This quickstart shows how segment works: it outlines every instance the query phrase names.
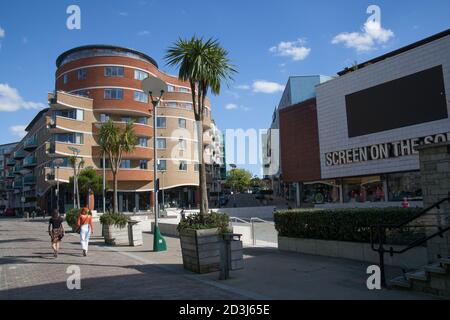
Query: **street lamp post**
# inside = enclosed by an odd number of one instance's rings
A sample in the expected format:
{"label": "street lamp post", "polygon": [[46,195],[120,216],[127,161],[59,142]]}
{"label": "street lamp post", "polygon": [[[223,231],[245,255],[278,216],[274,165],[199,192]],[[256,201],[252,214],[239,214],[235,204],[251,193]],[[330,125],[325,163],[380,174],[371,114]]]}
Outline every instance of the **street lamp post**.
{"label": "street lamp post", "polygon": [[[153,250],[156,252],[163,251],[167,251],[167,246],[165,240],[162,236],[158,224],[159,211],[158,200],[158,194],[159,184],[157,162],[158,164],[157,153],[157,109],[164,94],[167,90],[167,84],[159,78],[153,77],[149,77],[142,81],[142,87],[143,91],[149,94],[153,107],[153,150],[154,192],[153,196],[154,198],[154,210],[155,220],[154,235]],[[154,98],[154,93],[160,96]]]}
{"label": "street lamp post", "polygon": [[105,153],[103,150],[103,186],[102,188],[103,192],[102,197],[103,195],[103,213],[106,213],[106,164],[105,157]]}
{"label": "street lamp post", "polygon": [[59,173],[59,169],[63,162],[63,160],[61,159],[57,159],[54,161],[54,165],[56,165],[56,176],[57,188],[56,193],[57,199],[56,208],[59,213],[59,204],[60,194]]}

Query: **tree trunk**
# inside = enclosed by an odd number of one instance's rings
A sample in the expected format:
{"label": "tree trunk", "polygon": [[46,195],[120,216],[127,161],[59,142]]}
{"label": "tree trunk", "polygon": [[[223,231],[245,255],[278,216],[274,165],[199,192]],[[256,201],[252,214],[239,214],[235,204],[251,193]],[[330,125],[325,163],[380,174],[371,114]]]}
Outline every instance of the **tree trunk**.
{"label": "tree trunk", "polygon": [[117,179],[117,175],[113,170],[113,178],[114,182],[113,191],[114,196],[113,197],[113,211],[114,213],[118,213],[119,212],[118,207],[118,196],[117,189],[118,183]]}
{"label": "tree trunk", "polygon": [[197,121],[197,128],[198,146],[199,160],[198,158],[199,164],[199,191],[200,201],[199,205],[200,209],[200,215],[204,215],[208,213],[208,198],[206,180],[206,171],[203,152],[203,121]]}

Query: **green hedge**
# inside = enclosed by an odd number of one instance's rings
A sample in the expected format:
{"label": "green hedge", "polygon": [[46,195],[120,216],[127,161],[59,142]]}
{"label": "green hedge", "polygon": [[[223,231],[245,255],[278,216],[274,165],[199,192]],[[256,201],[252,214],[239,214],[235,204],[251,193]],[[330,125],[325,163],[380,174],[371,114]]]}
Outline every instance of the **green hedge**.
{"label": "green hedge", "polygon": [[177,228],[179,232],[183,230],[188,229],[200,230],[218,228],[221,233],[225,233],[229,231],[230,220],[228,215],[214,212],[201,216],[199,213],[187,216],[185,219],[181,220]]}
{"label": "green hedge", "polygon": [[[419,209],[388,208],[384,209],[326,209],[292,210],[276,212],[274,216],[276,229],[281,237],[312,239],[358,242],[370,242],[370,226],[378,224],[390,224],[403,222],[419,212]],[[403,241],[408,242],[411,238],[411,234],[418,231],[406,229],[401,230]],[[398,239],[398,231],[394,231],[396,234],[391,237],[388,236],[388,242],[395,243],[401,243],[402,241]]]}

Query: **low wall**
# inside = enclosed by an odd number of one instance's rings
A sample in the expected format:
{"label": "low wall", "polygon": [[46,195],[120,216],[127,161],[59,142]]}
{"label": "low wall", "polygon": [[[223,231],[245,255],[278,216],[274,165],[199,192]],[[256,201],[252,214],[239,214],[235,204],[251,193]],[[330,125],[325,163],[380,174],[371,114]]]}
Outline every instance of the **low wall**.
{"label": "low wall", "polygon": [[[360,203],[356,202],[354,203],[337,203],[317,204],[314,206],[315,208],[326,209],[339,209],[360,208],[397,208],[402,207],[402,202],[370,202]],[[423,201],[410,201],[409,204],[410,208],[423,208]]]}
{"label": "low wall", "polygon": [[256,207],[234,208],[223,208],[213,210],[218,212],[223,213],[229,215],[230,217],[247,218],[257,217],[263,219],[269,220],[273,220],[274,216],[273,214],[276,207],[274,206],[265,206],[261,207]]}
{"label": "low wall", "polygon": [[[279,250],[300,253],[347,259],[360,261],[377,264],[379,263],[379,257],[378,252],[373,251],[369,243],[361,243],[337,241],[332,241],[309,239],[301,239],[282,237],[278,237],[278,246]],[[391,257],[387,252],[385,255],[385,264],[388,265],[406,268],[416,268],[427,264],[427,251],[426,247],[417,247],[403,254]],[[405,247],[393,246],[396,249]]]}

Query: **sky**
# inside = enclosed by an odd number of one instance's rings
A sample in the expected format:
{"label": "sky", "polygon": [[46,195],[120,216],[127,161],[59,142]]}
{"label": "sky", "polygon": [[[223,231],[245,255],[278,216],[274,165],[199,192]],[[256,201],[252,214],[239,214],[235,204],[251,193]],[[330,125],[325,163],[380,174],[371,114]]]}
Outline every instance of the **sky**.
{"label": "sky", "polygon": [[[162,70],[171,74],[177,74],[178,70],[165,65],[163,58],[168,47],[179,38],[187,38],[194,35],[218,39],[238,71],[231,83],[223,86],[220,95],[212,96],[213,116],[220,130],[233,129],[263,129],[270,126],[273,110],[278,104],[289,76],[319,74],[332,76],[355,61],[360,63],[450,28],[450,0],[406,1],[381,0],[377,1],[351,0],[340,1],[266,0],[189,1],[137,0],[88,0],[84,1],[46,0],[35,1],[23,0],[0,0],[0,121],[1,125],[0,144],[18,141],[23,134],[24,128],[47,103],[47,93],[54,90],[55,61],[59,54],[74,47],[90,44],[108,44],[129,47],[143,52],[154,58]],[[65,24],[70,15],[66,11],[70,5],[78,5],[81,11],[81,29],[69,30]],[[246,164],[240,165],[256,174],[261,174],[261,164]],[[370,5],[377,5],[381,14],[370,21],[374,11],[367,12]],[[235,159],[226,159],[230,164]]]}

